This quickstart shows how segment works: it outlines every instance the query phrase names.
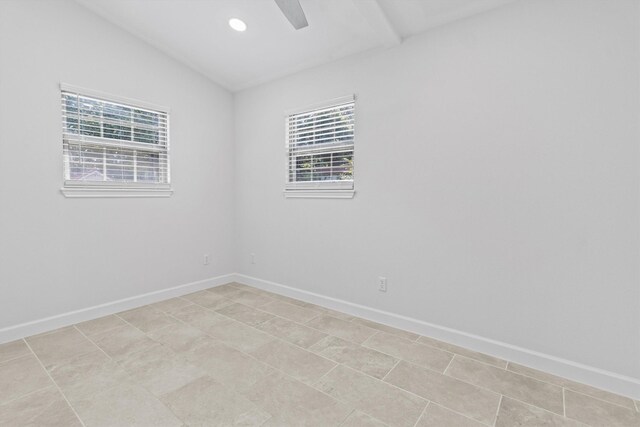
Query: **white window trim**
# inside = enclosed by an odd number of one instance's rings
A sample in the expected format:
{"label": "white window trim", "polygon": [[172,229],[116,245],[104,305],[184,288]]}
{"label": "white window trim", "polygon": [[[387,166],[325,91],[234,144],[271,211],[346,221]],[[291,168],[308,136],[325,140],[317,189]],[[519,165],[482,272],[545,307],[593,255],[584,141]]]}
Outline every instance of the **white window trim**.
{"label": "white window trim", "polygon": [[284,197],[287,198],[324,198],[347,199],[352,199],[355,194],[355,190],[336,190],[324,189],[302,190],[293,190],[289,189],[283,191]]}
{"label": "white window trim", "polygon": [[[63,184],[59,191],[67,198],[165,198],[173,195],[171,184],[131,184],[103,182],[82,182],[65,180],[63,174]],[[170,115],[170,108],[139,100],[90,89],[61,82],[59,86],[61,91],[72,92],[87,96],[124,104],[135,107],[163,112],[168,116]],[[167,127],[167,153],[169,153],[169,133],[170,131],[168,122]],[[64,132],[62,132],[60,140],[64,140]],[[85,139],[92,139],[88,135]]]}
{"label": "white window trim", "polygon": [[74,92],[91,97],[99,98],[114,102],[127,104],[145,109],[154,110],[170,114],[170,108],[168,107],[139,100],[109,93],[86,88],[65,83],[60,83],[60,91]]}
{"label": "white window trim", "polygon": [[173,190],[161,189],[126,188],[114,188],[110,189],[94,187],[96,188],[83,187],[77,188],[66,187],[60,190],[66,198],[164,198],[169,197],[173,194]]}
{"label": "white window trim", "polygon": [[[299,182],[295,183],[289,182],[289,164],[288,117],[291,115],[351,102],[355,102],[357,96],[353,94],[347,96],[339,97],[293,109],[286,110],[284,115],[285,129],[285,161],[286,165],[285,172],[285,187],[283,194],[285,198],[327,198],[350,199],[354,197],[355,193],[354,180],[350,181]],[[355,158],[355,148],[353,157]]]}

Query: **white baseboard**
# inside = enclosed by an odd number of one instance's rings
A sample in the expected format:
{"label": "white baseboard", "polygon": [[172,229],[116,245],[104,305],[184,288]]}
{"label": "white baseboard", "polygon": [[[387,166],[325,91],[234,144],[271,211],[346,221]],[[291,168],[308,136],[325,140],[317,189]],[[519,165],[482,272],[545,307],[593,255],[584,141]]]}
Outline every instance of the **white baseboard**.
{"label": "white baseboard", "polygon": [[231,282],[235,280],[235,274],[225,275],[189,283],[170,288],[131,297],[95,306],[61,314],[0,329],[0,343],[8,342],[70,325],[123,311],[201,290]]}
{"label": "white baseboard", "polygon": [[380,323],[444,341],[560,376],[572,380],[640,400],[640,379],[626,376],[539,352],[457,330],[433,324],[416,319],[329,297],[241,274],[235,274],[235,281],[244,284],[333,309]]}

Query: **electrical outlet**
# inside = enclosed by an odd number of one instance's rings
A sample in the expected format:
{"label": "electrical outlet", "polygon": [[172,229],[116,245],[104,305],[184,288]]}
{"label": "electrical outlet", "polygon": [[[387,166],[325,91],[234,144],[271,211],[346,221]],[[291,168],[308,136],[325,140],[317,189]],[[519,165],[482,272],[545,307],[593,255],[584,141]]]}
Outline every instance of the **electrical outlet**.
{"label": "electrical outlet", "polygon": [[255,255],[255,253],[251,253],[250,256],[250,260],[251,264],[256,264]]}
{"label": "electrical outlet", "polygon": [[204,254],[203,259],[203,265],[209,265],[210,263],[210,255],[208,254]]}
{"label": "electrical outlet", "polygon": [[380,276],[379,278],[378,276],[378,290],[381,292],[386,292],[387,290],[387,278],[385,277]]}

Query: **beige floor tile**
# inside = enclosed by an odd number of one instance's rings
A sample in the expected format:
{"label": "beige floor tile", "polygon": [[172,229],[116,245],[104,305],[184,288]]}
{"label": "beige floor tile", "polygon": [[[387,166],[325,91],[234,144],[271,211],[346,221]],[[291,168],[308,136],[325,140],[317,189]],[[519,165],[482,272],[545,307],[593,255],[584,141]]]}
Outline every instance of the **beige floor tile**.
{"label": "beige floor tile", "polygon": [[355,319],[355,317],[351,315],[324,307],[316,305],[311,304],[308,308],[312,309],[319,312],[323,315],[328,316],[342,320],[349,321],[349,322]]}
{"label": "beige floor tile", "polygon": [[228,323],[230,319],[225,316],[220,315],[211,310],[205,308],[195,304],[181,308],[171,313],[171,316],[181,321],[189,324],[202,330],[210,326],[222,323]]}
{"label": "beige floor tile", "polygon": [[534,406],[532,406],[503,396],[497,419],[496,427],[510,427],[514,426],[531,427],[545,426],[562,427],[579,427],[585,425],[575,421]]}
{"label": "beige floor tile", "polygon": [[152,339],[168,347],[177,352],[184,352],[193,349],[203,341],[210,339],[210,337],[201,330],[188,324],[182,323],[176,323],[155,331],[150,332],[146,335]]}
{"label": "beige floor tile", "polygon": [[419,337],[419,335],[411,332],[389,326],[361,318],[353,317],[352,322],[383,332],[413,341],[417,340]]}
{"label": "beige floor tile", "polygon": [[363,345],[365,346],[404,360],[442,373],[447,367],[453,358],[453,354],[448,352],[436,349],[432,347],[407,340],[387,333],[379,332],[367,340]]}
{"label": "beige floor tile", "polygon": [[29,349],[24,340],[16,340],[8,343],[0,344],[0,363],[6,362],[6,361],[27,355],[32,353]]}
{"label": "beige floor tile", "polygon": [[635,411],[576,392],[569,390],[565,390],[565,401],[566,417],[574,419],[594,427],[636,427],[640,426],[640,414]]}
{"label": "beige floor tile", "polygon": [[163,396],[162,400],[174,413],[188,425],[193,426],[259,426],[269,418],[270,414],[258,408],[251,402],[210,378],[205,376],[175,391]]}
{"label": "beige floor tile", "polygon": [[264,364],[235,349],[213,339],[207,343],[199,346],[192,351],[185,354],[185,358],[193,364],[206,372],[207,375],[231,389],[237,392],[246,390],[276,370]]}
{"label": "beige floor tile", "polygon": [[113,315],[109,315],[77,324],[76,327],[79,330],[85,335],[89,337],[96,334],[101,333],[126,325],[126,322],[117,316]]}
{"label": "beige floor tile", "polygon": [[310,351],[317,353],[327,358],[350,367],[379,379],[381,379],[394,367],[398,360],[391,356],[333,336],[328,336],[309,348]]}
{"label": "beige floor tile", "polygon": [[490,425],[494,422],[500,399],[500,395],[445,375],[402,361],[386,376],[385,381],[423,397],[428,400],[478,421]]}
{"label": "beige floor tile", "polygon": [[442,350],[461,355],[462,356],[476,360],[501,368],[505,369],[507,365],[507,361],[488,355],[470,350],[465,348],[441,341],[429,337],[421,336],[418,340],[418,342]]}
{"label": "beige floor tile", "polygon": [[[267,295],[274,299],[293,305],[300,307],[315,309],[319,306],[303,301],[282,295],[277,294],[273,293],[267,293]],[[319,310],[314,310],[317,311]]]}
{"label": "beige floor tile", "polygon": [[[189,295],[192,300],[174,298],[123,313],[136,327],[113,315],[33,336],[25,339],[43,359],[37,359],[23,340],[0,345],[0,425],[77,425],[76,408],[86,425],[180,425],[187,423],[213,425],[310,426],[368,426],[401,425],[457,427],[505,426],[640,426],[640,404],[629,398],[528,368],[437,340],[424,337],[244,285],[230,284]],[[181,420],[160,400],[173,395],[175,407],[185,419]],[[39,362],[45,363],[62,396]],[[563,387],[568,418],[563,416]],[[444,374],[438,373],[450,361]]]}
{"label": "beige floor tile", "polygon": [[228,317],[251,326],[254,326],[274,318],[273,315],[258,310],[238,303],[235,303],[217,310],[216,311],[217,313]]}
{"label": "beige floor tile", "polygon": [[303,325],[293,322],[283,318],[275,317],[273,319],[255,326],[257,329],[296,345],[306,349],[328,335],[321,332]]}
{"label": "beige floor tile", "polygon": [[310,309],[294,305],[288,303],[283,301],[275,301],[268,304],[261,306],[260,310],[264,311],[295,322],[304,323],[320,315],[318,312]]}
{"label": "beige floor tile", "polygon": [[423,399],[389,384],[375,379],[345,366],[341,364],[318,381],[315,387],[331,396],[352,406],[390,425],[397,426],[406,426],[413,427],[420,416],[427,402]]}
{"label": "beige floor tile", "polygon": [[259,289],[240,283],[236,282],[235,282],[231,282],[227,284],[228,286],[233,287],[239,290],[245,290],[254,291]]}
{"label": "beige floor tile", "polygon": [[175,311],[190,305],[194,303],[186,299],[180,297],[176,297],[148,305],[150,308],[161,311],[167,313],[171,313]]}
{"label": "beige floor tile", "polygon": [[308,384],[312,384],[337,365],[336,364],[324,358],[286,342],[279,340],[273,340],[251,352],[250,355],[263,362],[287,374],[300,381]]}
{"label": "beige floor tile", "polygon": [[232,347],[245,353],[249,353],[271,341],[275,340],[275,338],[263,332],[239,322],[235,321],[229,319],[229,323],[222,323],[202,329],[211,336]]}
{"label": "beige floor tile", "polygon": [[377,332],[374,330],[348,321],[325,315],[321,315],[307,322],[306,325],[321,331],[356,343],[361,344],[369,337]]}
{"label": "beige floor tile", "polygon": [[52,330],[46,331],[42,333],[34,335],[28,337],[24,337],[25,341],[29,340],[43,337],[50,334],[57,333],[73,329],[75,328],[75,325],[71,325]]}
{"label": "beige floor tile", "polygon": [[121,327],[93,336],[92,339],[105,353],[116,360],[120,360],[135,352],[145,350],[151,347],[159,344],[148,337],[138,329],[129,325]]}
{"label": "beige floor tile", "polygon": [[31,354],[4,362],[0,364],[0,404],[36,391],[53,385],[49,377],[35,357]]}
{"label": "beige floor tile", "polygon": [[0,406],[0,425],[5,426],[22,426],[57,427],[61,426],[68,427],[74,427],[82,425],[63,397],[55,387],[50,387],[45,389],[38,391]]}
{"label": "beige floor tile", "polygon": [[278,295],[271,292],[255,288],[251,288],[249,289],[245,289],[250,292],[266,298],[270,298],[271,302],[278,300],[277,296]]}
{"label": "beige floor tile", "polygon": [[546,382],[552,384],[562,387],[567,388],[579,393],[584,394],[622,406],[626,407],[630,409],[635,409],[634,403],[632,399],[612,393],[570,380],[521,365],[509,362],[508,370]]}
{"label": "beige floor tile", "polygon": [[257,383],[242,395],[272,416],[265,425],[276,427],[296,426],[338,426],[351,412],[352,408],[311,387],[280,373],[272,373]]}
{"label": "beige floor tile", "polygon": [[234,294],[229,294],[228,298],[233,301],[250,307],[257,308],[272,302],[274,301],[273,299],[264,295],[245,290],[242,290]]}
{"label": "beige floor tile", "polygon": [[117,315],[133,326],[145,333],[162,328],[169,325],[176,323],[176,319],[167,315],[167,314],[156,309],[151,308],[148,306],[138,308],[119,313]]}
{"label": "beige floor tile", "polygon": [[203,307],[208,308],[214,310],[229,305],[233,303],[232,301],[219,295],[213,293],[205,290],[185,295],[181,297],[190,301]]}
{"label": "beige floor tile", "polygon": [[93,352],[77,356],[66,363],[62,365],[54,367],[50,372],[51,377],[65,394],[70,401],[82,399],[89,395],[92,395],[106,389],[122,384],[128,380],[129,374],[101,351],[98,350]]}
{"label": "beige floor tile", "polygon": [[195,365],[189,362],[186,357],[175,353],[174,351],[167,347],[159,345],[144,351],[138,352],[131,355],[120,363],[123,368],[130,374],[130,379],[141,385],[156,396],[160,396],[178,389],[200,377],[206,374],[204,371]]}
{"label": "beige floor tile", "polygon": [[456,355],[446,373],[451,376],[524,402],[531,404],[558,414],[563,414],[563,407],[562,388],[543,382],[473,360]]}
{"label": "beige floor tile", "polygon": [[221,285],[219,286],[206,289],[209,292],[225,297],[228,295],[234,294],[242,290],[238,287],[231,284],[224,284],[226,285]]}
{"label": "beige floor tile", "polygon": [[26,340],[33,351],[47,369],[50,369],[56,365],[62,364],[75,356],[97,350],[95,345],[75,328],[71,327],[60,330],[49,334],[26,338]]}
{"label": "beige floor tile", "polygon": [[[444,427],[448,426],[455,427],[483,427],[486,425],[459,414],[434,403],[429,403],[423,415],[418,422],[415,427]],[[514,424],[511,426],[515,426],[519,424]]]}
{"label": "beige floor tile", "polygon": [[129,384],[121,384],[72,402],[73,407],[86,426],[96,427],[133,426],[161,426],[165,427],[182,426],[183,424],[165,405],[149,392],[140,386]]}
{"label": "beige floor tile", "polygon": [[354,410],[340,427],[386,427],[388,425],[358,410]]}

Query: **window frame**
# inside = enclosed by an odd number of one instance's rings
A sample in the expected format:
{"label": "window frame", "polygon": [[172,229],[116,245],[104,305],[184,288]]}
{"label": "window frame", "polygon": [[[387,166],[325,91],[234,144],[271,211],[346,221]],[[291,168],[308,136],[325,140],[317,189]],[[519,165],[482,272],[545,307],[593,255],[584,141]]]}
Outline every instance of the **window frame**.
{"label": "window frame", "polygon": [[[285,182],[283,194],[287,198],[334,198],[349,199],[354,197],[355,193],[355,134],[356,112],[355,104],[356,100],[356,95],[353,94],[335,98],[298,108],[285,111],[284,119],[285,131]],[[324,181],[290,182],[290,146],[289,121],[291,116],[316,110],[341,106],[339,105],[353,103],[353,119],[354,135],[352,143],[352,161],[354,162],[351,180],[337,181]]]}
{"label": "window frame", "polygon": [[[63,92],[68,92],[108,102],[120,104],[127,107],[154,111],[166,115],[166,148],[153,150],[148,147],[140,146],[141,151],[156,152],[166,155],[167,162],[166,171],[166,183],[159,183],[88,181],[70,180],[66,179],[66,161],[64,147],[67,142],[64,123],[61,123],[62,158],[63,162],[62,175],[62,184],[61,193],[68,198],[89,198],[104,197],[108,198],[129,197],[169,197],[174,193],[171,186],[170,147],[170,108],[147,102],[81,87],[60,82],[59,93],[59,100],[63,99]],[[108,139],[82,135],[78,138],[108,149]],[[130,145],[133,150],[137,144],[146,144],[134,141],[128,144],[126,140],[112,139],[114,146],[125,146]],[[61,106],[60,115],[64,117],[65,109]]]}

